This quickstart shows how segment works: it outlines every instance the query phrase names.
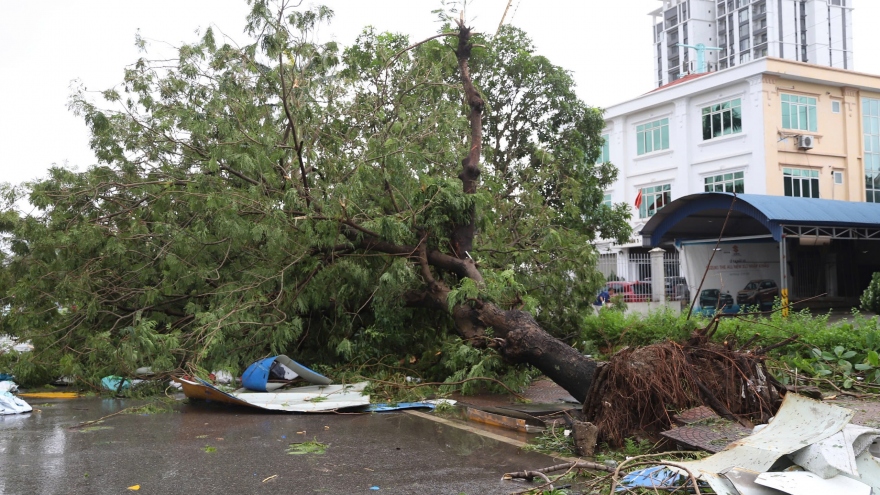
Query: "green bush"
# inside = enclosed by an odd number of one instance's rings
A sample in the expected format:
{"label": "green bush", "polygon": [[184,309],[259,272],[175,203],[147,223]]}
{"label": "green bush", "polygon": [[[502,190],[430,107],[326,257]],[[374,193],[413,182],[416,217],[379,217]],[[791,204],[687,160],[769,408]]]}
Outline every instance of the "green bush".
{"label": "green bush", "polygon": [[862,309],[870,312],[880,313],[880,272],[875,272],[869,285],[862,295],[860,300]]}
{"label": "green bush", "polygon": [[707,322],[706,318],[692,317],[690,321],[683,315],[667,310],[655,311],[646,316],[639,314],[603,309],[598,314],[585,317],[582,323],[580,338],[576,346],[581,351],[592,351],[594,345],[602,354],[608,354],[624,346],[638,346],[647,345],[669,339],[678,341],[686,339],[694,329],[705,326]]}
{"label": "green bush", "polygon": [[[781,356],[791,353],[809,357],[812,349],[830,350],[839,346],[848,349],[860,350],[866,347],[866,338],[880,331],[880,322],[877,317],[867,318],[855,310],[851,318],[829,324],[829,315],[814,315],[806,310],[798,312],[793,312],[786,318],[778,311],[767,316],[726,316],[721,318],[719,328],[713,336],[714,340],[744,343],[758,334],[750,347],[760,347],[774,344],[794,335],[799,336],[796,342],[776,350],[770,355]],[[581,351],[591,353],[596,350],[606,354],[625,346],[643,346],[668,339],[679,341],[686,340],[695,329],[709,325],[710,319],[694,314],[689,321],[684,314],[678,314],[667,310],[655,311],[646,316],[637,314],[625,314],[619,311],[601,310],[598,315],[587,316],[583,319],[579,341],[574,345]]]}

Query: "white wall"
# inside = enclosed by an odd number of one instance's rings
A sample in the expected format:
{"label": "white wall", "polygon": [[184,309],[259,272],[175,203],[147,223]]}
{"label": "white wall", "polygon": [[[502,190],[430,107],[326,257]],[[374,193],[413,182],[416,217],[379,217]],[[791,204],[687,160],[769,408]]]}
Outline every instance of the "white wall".
{"label": "white wall", "polygon": [[[667,183],[671,185],[672,200],[704,191],[704,177],[739,171],[744,171],[744,186],[747,194],[766,194],[765,140],[762,74],[763,60],[727,71],[726,76],[719,73],[656,92],[639,99],[609,108],[606,132],[609,136],[610,161],[621,171],[610,191],[614,203],[626,202],[632,211],[631,223],[637,232],[649,220],[639,218],[634,202],[640,188]],[[702,141],[702,108],[737,98],[741,100],[743,129],[740,133]],[[637,156],[636,126],[662,118],[669,118],[670,149]]]}

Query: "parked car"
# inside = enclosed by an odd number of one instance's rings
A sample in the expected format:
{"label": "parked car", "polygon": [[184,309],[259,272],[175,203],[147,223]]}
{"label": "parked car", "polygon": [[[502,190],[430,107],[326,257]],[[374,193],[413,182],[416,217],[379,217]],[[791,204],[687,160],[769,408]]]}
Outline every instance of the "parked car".
{"label": "parked car", "polygon": [[640,282],[615,281],[606,283],[605,290],[614,289],[616,295],[623,295],[623,299],[625,303],[640,302],[650,302],[652,296],[650,283]]}
{"label": "parked car", "polygon": [[744,288],[737,293],[736,301],[739,305],[752,306],[757,305],[763,307],[772,306],[775,298],[779,296],[779,289],[775,281],[771,279],[750,280]]}
{"label": "parked car", "polygon": [[703,289],[700,294],[699,301],[701,308],[716,308],[716,309],[724,307],[729,308],[734,305],[734,300],[730,293],[720,291],[720,289]]}
{"label": "parked car", "polygon": [[[665,296],[667,300],[690,300],[689,288],[685,278],[680,276],[670,276],[664,278],[664,286]],[[650,284],[652,279],[651,277],[646,277],[644,281]]]}

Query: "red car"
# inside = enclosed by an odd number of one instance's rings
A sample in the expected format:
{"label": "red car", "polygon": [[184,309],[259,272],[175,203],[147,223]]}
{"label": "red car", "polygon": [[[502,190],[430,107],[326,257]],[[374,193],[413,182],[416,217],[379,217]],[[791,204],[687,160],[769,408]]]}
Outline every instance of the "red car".
{"label": "red car", "polygon": [[652,287],[650,283],[642,282],[636,282],[616,281],[606,283],[606,290],[611,289],[615,290],[615,295],[623,295],[625,303],[640,302],[650,302],[652,299]]}

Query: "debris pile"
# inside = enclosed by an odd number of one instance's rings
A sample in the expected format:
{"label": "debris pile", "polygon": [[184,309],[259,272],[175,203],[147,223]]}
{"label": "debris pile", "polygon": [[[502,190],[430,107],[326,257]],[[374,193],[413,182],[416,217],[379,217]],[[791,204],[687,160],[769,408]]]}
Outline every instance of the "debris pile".
{"label": "debris pile", "polygon": [[0,415],[5,415],[25,413],[32,411],[32,407],[25,401],[12,394],[18,390],[17,386],[13,381],[5,380],[0,382]]}
{"label": "debris pile", "polygon": [[880,460],[874,455],[880,455],[880,430],[849,424],[854,414],[851,410],[790,393],[785,398],[776,417],[767,425],[756,429],[754,434],[732,443],[715,455],[696,461],[671,463],[661,461],[659,465],[633,472],[616,482],[614,488],[617,493],[642,488],[666,491],[681,488],[694,491],[694,482],[700,492],[724,495],[803,495],[821,493],[829,495],[867,495],[880,492]]}
{"label": "debris pile", "polygon": [[[176,378],[187,398],[207,400],[267,410],[294,412],[311,412],[330,411],[344,408],[370,405],[370,396],[363,393],[368,383],[346,384],[332,384],[330,379],[283,355],[279,355],[258,361],[249,366],[242,375],[242,383],[243,387],[231,392],[227,392],[204,380],[198,379]],[[301,387],[289,388],[299,377],[312,385]]]}

